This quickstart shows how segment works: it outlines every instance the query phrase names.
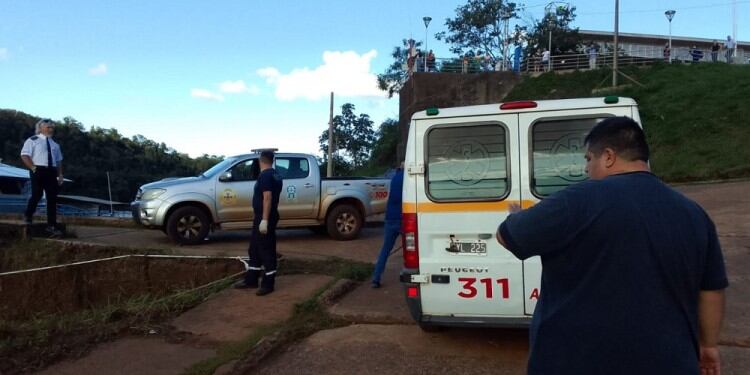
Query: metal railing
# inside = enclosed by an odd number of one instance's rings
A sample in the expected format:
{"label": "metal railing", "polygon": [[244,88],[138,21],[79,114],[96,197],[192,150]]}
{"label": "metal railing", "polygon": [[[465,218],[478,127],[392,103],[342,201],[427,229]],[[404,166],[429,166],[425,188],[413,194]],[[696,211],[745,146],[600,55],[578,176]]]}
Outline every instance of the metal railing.
{"label": "metal railing", "polygon": [[[549,56],[551,61],[543,60],[541,56],[535,55],[520,61],[520,72],[542,72],[550,70],[562,70],[593,69],[613,66],[613,54],[609,52],[597,54],[593,62],[589,54],[577,53],[569,53]],[[513,71],[513,61],[497,61],[480,56],[476,57],[436,58],[426,63],[421,59],[417,59],[411,71],[416,72],[462,73],[466,74],[496,71]],[[639,66],[669,61],[668,57],[664,57],[663,48],[658,46],[633,48],[629,46],[618,53],[618,66],[625,66],[634,65]],[[702,56],[695,62],[689,48],[678,47],[672,49],[672,63],[713,63],[711,50],[702,51]],[[733,59],[733,64],[748,64],[750,56],[739,49]],[[725,62],[725,51],[721,50],[717,55],[717,62]],[[405,64],[404,70],[410,70]]]}

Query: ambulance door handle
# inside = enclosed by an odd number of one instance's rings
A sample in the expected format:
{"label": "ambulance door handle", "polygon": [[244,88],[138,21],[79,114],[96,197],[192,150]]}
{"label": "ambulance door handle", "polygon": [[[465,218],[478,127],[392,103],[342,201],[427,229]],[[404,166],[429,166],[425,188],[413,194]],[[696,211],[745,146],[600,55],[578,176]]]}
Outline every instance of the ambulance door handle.
{"label": "ambulance door handle", "polygon": [[309,188],[313,187],[313,184],[309,183],[305,183],[304,186],[304,187]]}
{"label": "ambulance door handle", "polygon": [[478,233],[478,238],[484,240],[492,238],[492,234],[486,233],[480,233],[479,235]]}

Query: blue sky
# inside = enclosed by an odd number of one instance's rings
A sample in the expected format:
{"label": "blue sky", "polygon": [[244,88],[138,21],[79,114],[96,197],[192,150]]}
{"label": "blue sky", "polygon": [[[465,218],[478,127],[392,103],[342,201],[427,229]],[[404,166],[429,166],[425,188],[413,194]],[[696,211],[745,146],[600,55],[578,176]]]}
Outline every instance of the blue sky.
{"label": "blue sky", "polygon": [[[326,129],[328,118],[328,91],[337,91],[336,108],[347,101],[356,105],[358,112],[368,113],[378,126],[386,118],[398,118],[398,97],[388,99],[374,87],[374,76],[391,63],[390,52],[404,38],[424,39],[423,15],[431,16],[428,45],[440,57],[450,57],[447,45],[434,39],[433,34],[444,29],[444,22],[463,1],[453,0],[335,0],[219,1],[161,0],[84,1],[0,0],[0,107],[56,119],[71,116],[88,126],[115,128],[125,136],[140,134],[193,156],[204,154],[233,155],[259,147],[277,147],[283,151],[318,153],[318,135]],[[621,32],[667,34],[666,9],[678,10],[672,26],[674,35],[722,39],[732,32],[731,0],[621,1]],[[614,1],[588,0],[569,2],[578,8],[575,26],[589,30],[612,30]],[[750,0],[738,0],[738,40],[750,40]],[[524,20],[542,17],[545,1],[528,0]]]}

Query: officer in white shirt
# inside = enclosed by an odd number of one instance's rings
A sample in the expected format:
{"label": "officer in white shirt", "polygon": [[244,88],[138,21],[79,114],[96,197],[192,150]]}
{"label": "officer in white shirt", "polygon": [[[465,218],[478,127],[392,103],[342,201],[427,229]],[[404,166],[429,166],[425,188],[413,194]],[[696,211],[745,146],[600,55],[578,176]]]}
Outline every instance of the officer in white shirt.
{"label": "officer in white shirt", "polygon": [[25,214],[25,220],[27,224],[31,224],[32,218],[43,193],[46,193],[47,207],[47,230],[50,234],[60,236],[60,232],[56,226],[56,207],[58,191],[63,182],[62,155],[60,147],[52,138],[54,131],[54,123],[49,119],[43,119],[36,123],[36,134],[25,141],[21,151],[21,159],[31,172],[32,194],[29,200]]}

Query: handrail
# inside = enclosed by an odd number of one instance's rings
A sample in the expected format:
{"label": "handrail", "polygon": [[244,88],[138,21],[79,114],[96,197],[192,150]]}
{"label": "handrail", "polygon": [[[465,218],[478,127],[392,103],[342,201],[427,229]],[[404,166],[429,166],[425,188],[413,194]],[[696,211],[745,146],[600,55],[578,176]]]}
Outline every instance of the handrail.
{"label": "handrail", "polygon": [[[513,60],[507,61],[495,60],[482,56],[467,56],[465,57],[443,58],[435,58],[425,63],[421,56],[417,58],[411,68],[411,72],[425,72],[425,64],[428,72],[457,73],[475,73],[495,71],[513,71]],[[611,66],[613,62],[613,53],[608,50],[595,54],[595,61],[591,61],[592,54],[576,52],[550,55],[551,68],[548,61],[542,61],[541,55],[535,55],[522,59],[519,70],[523,72],[545,71],[550,69],[559,70],[590,69]],[[622,66],[635,65],[639,66],[653,64],[660,61],[668,61],[668,54],[665,58],[663,46],[643,46],[639,47],[625,46],[618,55],[618,65]],[[690,48],[680,47],[672,47],[672,62],[694,63]],[[750,56],[741,49],[734,57],[734,64],[748,64]],[[698,49],[704,54],[695,63],[713,63],[711,51]],[[725,62],[725,50],[720,50],[717,56],[717,61]],[[408,71],[410,67],[404,64],[403,69]]]}

